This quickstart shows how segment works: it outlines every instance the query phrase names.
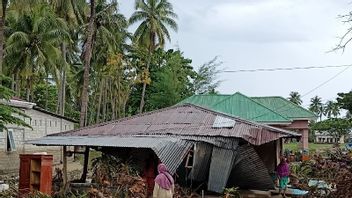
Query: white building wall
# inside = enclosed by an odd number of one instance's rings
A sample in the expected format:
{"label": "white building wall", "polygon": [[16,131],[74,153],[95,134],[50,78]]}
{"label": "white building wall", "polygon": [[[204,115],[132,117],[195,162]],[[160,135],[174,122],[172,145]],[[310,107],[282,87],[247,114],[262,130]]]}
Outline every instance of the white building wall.
{"label": "white building wall", "polygon": [[7,125],[7,128],[12,131],[15,145],[15,151],[8,151],[7,136],[7,131],[0,132],[0,172],[6,170],[12,169],[17,170],[19,165],[19,154],[27,153],[40,152],[46,152],[54,155],[54,160],[59,162],[60,158],[60,147],[40,147],[32,145],[26,144],[25,145],[25,141],[42,137],[51,134],[70,130],[74,129],[74,123],[70,121],[33,109],[26,109],[25,112],[32,119],[26,118],[25,121],[34,128],[32,129],[20,126],[12,125]]}

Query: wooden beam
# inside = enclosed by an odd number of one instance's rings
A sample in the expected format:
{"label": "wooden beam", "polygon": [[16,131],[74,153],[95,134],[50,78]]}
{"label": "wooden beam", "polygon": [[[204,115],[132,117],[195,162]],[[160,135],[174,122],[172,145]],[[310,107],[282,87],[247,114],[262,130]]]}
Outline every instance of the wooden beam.
{"label": "wooden beam", "polygon": [[67,186],[68,181],[67,170],[67,147],[65,146],[63,146],[63,190],[65,190]]}
{"label": "wooden beam", "polygon": [[82,175],[80,181],[81,179],[81,182],[85,183],[86,181],[88,170],[89,153],[90,148],[91,147],[86,146],[84,154],[84,158],[83,171]]}

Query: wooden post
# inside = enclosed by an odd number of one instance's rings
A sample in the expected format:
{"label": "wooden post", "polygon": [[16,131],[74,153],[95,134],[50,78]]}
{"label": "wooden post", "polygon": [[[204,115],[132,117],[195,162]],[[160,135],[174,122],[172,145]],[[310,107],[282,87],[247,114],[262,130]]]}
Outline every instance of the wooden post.
{"label": "wooden post", "polygon": [[84,158],[83,171],[81,178],[81,182],[85,183],[86,181],[88,170],[89,153],[90,148],[87,146],[86,146],[84,154]]}
{"label": "wooden post", "polygon": [[65,146],[63,146],[63,185],[64,189],[65,189],[68,182],[67,171],[67,147]]}

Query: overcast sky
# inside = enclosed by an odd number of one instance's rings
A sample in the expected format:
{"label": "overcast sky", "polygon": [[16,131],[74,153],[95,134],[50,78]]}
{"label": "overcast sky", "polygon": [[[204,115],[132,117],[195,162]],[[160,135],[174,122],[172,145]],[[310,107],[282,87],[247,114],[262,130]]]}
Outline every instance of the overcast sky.
{"label": "overcast sky", "polygon": [[[172,34],[172,40],[168,47],[173,48],[179,47],[185,56],[193,60],[193,66],[196,68],[218,55],[223,64],[222,69],[230,70],[263,68],[316,66],[352,64],[352,42],[345,52],[329,52],[339,41],[338,37],[346,31],[348,24],[343,24],[338,16],[349,12],[352,8],[351,0],[215,0],[170,0],[178,17],[179,32]],[[249,96],[267,96],[278,95],[287,97],[290,91],[297,91],[303,95],[346,68],[331,68],[329,69],[322,69],[291,71],[244,73],[221,73],[218,79],[223,81],[218,89],[221,93],[228,94],[239,91]],[[349,68],[334,79],[311,93],[303,97],[304,105],[307,106],[311,97],[318,95],[322,97],[324,102],[336,98],[336,92],[349,92],[352,88],[352,68]],[[120,11],[129,18],[134,10],[134,1],[120,1]]]}

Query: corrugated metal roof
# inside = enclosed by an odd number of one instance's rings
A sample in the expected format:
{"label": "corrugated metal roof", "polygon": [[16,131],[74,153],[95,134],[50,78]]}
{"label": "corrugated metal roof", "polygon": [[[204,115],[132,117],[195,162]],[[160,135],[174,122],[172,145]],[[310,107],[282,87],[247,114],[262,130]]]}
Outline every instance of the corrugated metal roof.
{"label": "corrugated metal roof", "polygon": [[295,104],[284,98],[279,96],[269,96],[267,97],[250,97],[254,100],[271,109],[272,109],[280,114],[292,119],[304,119],[302,118],[309,119],[316,119],[317,117],[314,113],[300,106]]}
{"label": "corrugated metal roof", "polygon": [[[190,104],[186,104],[181,106],[175,106],[126,118],[121,119],[114,121],[60,133],[49,135],[50,136],[109,136],[154,135],[165,135],[188,136],[217,137],[226,137],[241,138],[255,145],[260,145],[284,137],[289,137],[300,136],[299,134],[285,130],[261,124],[248,121],[210,110]],[[217,116],[225,117],[234,120],[235,124],[233,128],[214,128],[213,124]]]}
{"label": "corrugated metal roof", "polygon": [[265,166],[263,162],[258,155],[254,149],[252,145],[241,145],[236,151],[236,156],[234,161],[233,168],[228,181],[229,186],[235,186],[246,189],[265,190],[274,189],[274,184],[272,178],[270,177],[268,169]]}
{"label": "corrugated metal roof", "polygon": [[237,116],[249,120],[266,123],[290,123],[292,120],[282,115],[281,115],[274,111],[244,95],[238,92],[234,93],[236,94],[230,95],[195,95],[185,100],[183,100],[193,104],[200,105],[211,109],[217,111],[225,113],[233,116]]}
{"label": "corrugated metal roof", "polygon": [[227,98],[228,99],[223,100],[215,105],[213,105],[209,108],[225,113],[243,118],[249,120],[266,123],[270,122],[275,123],[290,123],[292,120],[289,119],[264,106],[248,97],[238,92],[235,93]]}
{"label": "corrugated metal roof", "polygon": [[290,123],[294,119],[316,119],[316,115],[308,110],[289,101],[284,98],[279,96],[267,97],[248,97],[238,92],[232,95],[194,95],[186,99],[178,104],[190,103],[226,113],[246,119],[264,123]]}
{"label": "corrugated metal roof", "polygon": [[49,136],[34,140],[26,141],[31,144],[46,146],[48,145],[53,146],[63,145],[70,146],[88,146],[115,147],[138,148],[148,148],[152,149],[162,162],[167,166],[171,174],[175,173],[178,167],[182,162],[189,149],[194,144],[190,141],[167,137],[120,137],[116,136],[112,137],[104,136],[69,136],[71,137],[63,136]]}
{"label": "corrugated metal roof", "polygon": [[209,172],[208,186],[208,190],[215,192],[222,193],[227,184],[228,179],[232,169],[233,164],[235,157],[235,151],[216,147],[213,147]]}

